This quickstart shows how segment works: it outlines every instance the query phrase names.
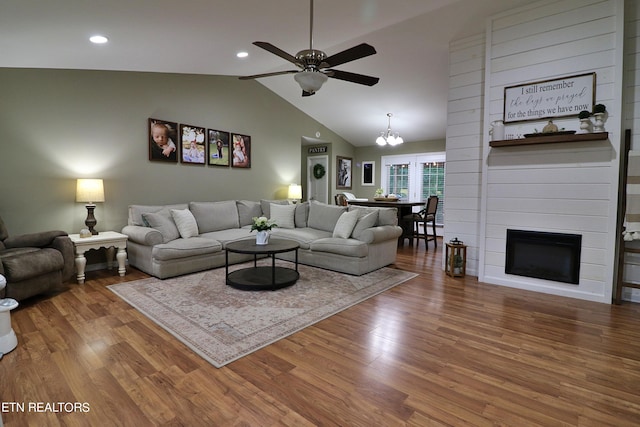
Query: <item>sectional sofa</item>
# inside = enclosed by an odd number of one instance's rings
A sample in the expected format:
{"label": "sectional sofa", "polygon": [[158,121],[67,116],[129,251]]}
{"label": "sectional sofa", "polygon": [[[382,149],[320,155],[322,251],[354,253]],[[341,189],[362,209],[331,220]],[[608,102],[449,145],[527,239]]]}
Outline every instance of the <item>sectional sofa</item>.
{"label": "sectional sofa", "polygon": [[[211,202],[193,202],[182,204],[153,206],[147,205],[129,205],[128,224],[121,231],[129,237],[127,247],[129,264],[149,274],[162,279],[223,266],[225,265],[225,245],[230,241],[255,238],[255,232],[251,232],[252,217],[264,216],[272,219],[279,225],[272,230],[271,238],[284,238],[294,240],[300,244],[298,254],[300,263],[355,275],[362,275],[395,262],[398,238],[403,231],[397,224],[396,208],[373,208],[334,206],[313,201],[295,204],[280,200],[228,200]],[[253,259],[251,255],[229,253],[229,263],[237,263]],[[282,259],[293,260],[295,254],[291,252],[279,255]]]}

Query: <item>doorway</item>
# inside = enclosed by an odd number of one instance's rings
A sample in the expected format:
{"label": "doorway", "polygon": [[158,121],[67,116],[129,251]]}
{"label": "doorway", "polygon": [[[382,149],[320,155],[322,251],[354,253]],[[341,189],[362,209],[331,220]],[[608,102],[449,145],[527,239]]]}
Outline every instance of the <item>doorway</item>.
{"label": "doorway", "polygon": [[[329,196],[328,191],[329,190],[328,157],[326,154],[321,156],[311,156],[307,158],[307,200],[315,200],[324,203],[328,203]],[[320,178],[316,178],[317,174],[314,176],[314,169],[317,165],[321,165],[324,171],[324,175]]]}

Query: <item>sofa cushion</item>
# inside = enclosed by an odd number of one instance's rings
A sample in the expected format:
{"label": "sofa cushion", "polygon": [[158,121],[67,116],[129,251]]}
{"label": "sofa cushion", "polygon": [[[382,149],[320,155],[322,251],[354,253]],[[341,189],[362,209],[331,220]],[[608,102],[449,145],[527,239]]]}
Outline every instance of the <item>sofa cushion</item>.
{"label": "sofa cushion", "polygon": [[271,215],[270,219],[276,224],[278,228],[282,228],[291,229],[295,228],[295,213],[296,205],[290,204],[286,205],[270,203],[270,211]]}
{"label": "sofa cushion", "polygon": [[172,209],[171,214],[177,227],[181,237],[185,239],[192,237],[196,237],[199,235],[198,226],[196,221],[191,211],[187,209],[181,210]]}
{"label": "sofa cushion", "polygon": [[1,259],[4,269],[4,274],[8,282],[17,282],[57,271],[62,271],[64,264],[64,259],[61,252],[52,248],[18,248],[4,250]]}
{"label": "sofa cushion", "polygon": [[374,227],[378,219],[378,212],[376,211],[362,214],[362,213],[357,211],[360,215],[358,219],[352,232],[352,237],[359,239],[363,231],[369,228]]}
{"label": "sofa cushion", "polygon": [[239,226],[241,227],[252,224],[252,218],[262,216],[262,210],[260,202],[245,200],[237,200],[236,203],[238,211],[239,221]]}
{"label": "sofa cushion", "polygon": [[187,209],[189,205],[185,204],[174,204],[172,205],[130,205],[129,210],[128,225],[149,226],[149,224],[145,222],[142,216],[142,213],[147,212],[155,213],[164,210],[169,214],[170,209]]}
{"label": "sofa cushion", "polygon": [[203,233],[233,228],[239,228],[239,218],[237,205],[235,200],[227,200],[229,201],[211,202],[193,202],[189,203],[189,207],[195,218],[200,232]]}
{"label": "sofa cushion", "polygon": [[311,201],[309,207],[308,227],[326,231],[333,233],[336,224],[342,213],[347,211],[347,207],[341,206],[335,206],[322,203],[315,201]]}
{"label": "sofa cushion", "polygon": [[149,226],[159,231],[162,235],[163,239],[163,244],[180,237],[180,233],[170,213],[166,210],[162,210],[156,213],[148,212],[142,213],[142,217]]}
{"label": "sofa cushion", "polygon": [[354,228],[359,217],[359,212],[355,211],[342,213],[337,222],[335,227],[333,231],[333,237],[346,239],[350,237]]}
{"label": "sofa cushion", "polygon": [[301,228],[307,227],[308,225],[309,201],[301,203],[296,204],[295,215],[295,226]]}
{"label": "sofa cushion", "polygon": [[201,255],[214,254],[222,250],[222,244],[215,240],[198,237],[194,237],[187,239],[180,238],[167,243],[155,245],[152,250],[152,255],[154,259],[161,261],[171,260]]}
{"label": "sofa cushion", "polygon": [[348,239],[336,238],[330,237],[332,238],[325,238],[316,240],[311,243],[310,246],[311,251],[324,252],[328,252],[340,255],[355,257],[366,257],[368,254],[368,244],[355,239]]}
{"label": "sofa cushion", "polygon": [[272,230],[272,238],[283,238],[295,241],[299,243],[301,249],[309,249],[311,242],[320,239],[331,237],[332,233],[330,232],[320,230],[311,228],[284,229],[276,228]]}
{"label": "sofa cushion", "polygon": [[229,242],[250,238],[255,238],[255,233],[252,233],[248,227],[243,228],[230,229],[211,232],[205,233],[200,235],[200,237],[218,241],[224,246]]}
{"label": "sofa cushion", "polygon": [[256,215],[259,216],[264,216],[268,218],[270,218],[271,217],[270,206],[273,202],[273,204],[287,205],[289,204],[288,200],[270,200],[262,199],[260,202],[262,211],[262,215]]}

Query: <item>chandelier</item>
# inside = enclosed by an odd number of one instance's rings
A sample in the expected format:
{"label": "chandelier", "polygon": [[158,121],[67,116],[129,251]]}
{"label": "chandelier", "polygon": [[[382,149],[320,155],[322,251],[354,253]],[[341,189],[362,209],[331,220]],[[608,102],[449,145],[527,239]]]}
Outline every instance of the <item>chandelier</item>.
{"label": "chandelier", "polygon": [[381,146],[388,145],[386,144],[393,146],[401,144],[405,141],[400,137],[398,132],[393,133],[391,129],[390,123],[392,115],[392,113],[387,113],[388,118],[388,127],[386,131],[381,132],[377,139],[376,138],[376,143]]}

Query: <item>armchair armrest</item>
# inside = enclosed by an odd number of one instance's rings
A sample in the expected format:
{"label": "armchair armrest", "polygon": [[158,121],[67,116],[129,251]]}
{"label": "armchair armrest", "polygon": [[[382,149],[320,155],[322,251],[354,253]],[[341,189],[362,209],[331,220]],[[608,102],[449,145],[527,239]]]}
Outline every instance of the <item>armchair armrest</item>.
{"label": "armchair armrest", "polygon": [[61,252],[64,260],[64,266],[62,272],[62,278],[63,282],[69,280],[73,275],[75,268],[75,256],[73,243],[69,237],[65,235],[66,236],[59,236],[54,238],[52,242],[51,247]]}
{"label": "armchair armrest", "polygon": [[163,237],[159,230],[149,227],[138,226],[132,225],[128,225],[122,228],[122,233],[128,236],[129,240],[136,243],[147,246],[152,246],[163,243]]}
{"label": "armchair armrest", "polygon": [[6,248],[35,247],[41,248],[46,247],[50,247],[55,238],[61,236],[68,236],[66,232],[58,230],[51,231],[48,231],[36,233],[32,233],[15,236],[8,236],[3,242]]}

